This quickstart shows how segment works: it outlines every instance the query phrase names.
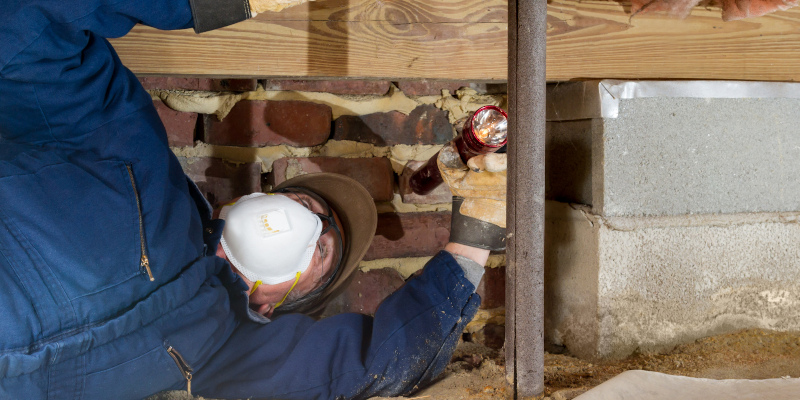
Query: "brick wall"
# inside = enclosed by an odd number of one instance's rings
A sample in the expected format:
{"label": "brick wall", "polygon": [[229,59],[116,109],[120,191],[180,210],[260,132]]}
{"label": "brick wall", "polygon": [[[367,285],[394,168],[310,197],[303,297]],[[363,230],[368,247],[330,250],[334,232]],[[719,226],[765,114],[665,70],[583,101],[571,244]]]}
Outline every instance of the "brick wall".
{"label": "brick wall", "polygon": [[[169,142],[186,172],[198,185],[213,206],[218,206],[232,198],[271,187],[300,174],[323,171],[344,174],[362,183],[374,198],[380,213],[376,237],[365,258],[364,266],[347,292],[332,304],[330,312],[349,311],[372,313],[383,298],[403,284],[405,279],[448,242],[450,192],[443,186],[426,196],[413,195],[406,189],[407,175],[455,136],[453,113],[467,111],[504,97],[502,86],[461,82],[311,81],[145,77],[139,80],[153,96],[155,105],[167,130]],[[479,291],[484,298],[484,308],[497,308],[504,304],[502,255],[498,266],[489,270]],[[455,97],[442,93],[443,88],[452,94],[462,87],[473,89]],[[209,97],[214,99],[211,112],[207,105]]]}

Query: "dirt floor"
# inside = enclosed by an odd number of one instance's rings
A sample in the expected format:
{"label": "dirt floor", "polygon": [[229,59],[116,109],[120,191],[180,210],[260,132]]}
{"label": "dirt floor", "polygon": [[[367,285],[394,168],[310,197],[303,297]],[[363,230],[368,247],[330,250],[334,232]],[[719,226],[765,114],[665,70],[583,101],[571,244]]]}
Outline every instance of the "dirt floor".
{"label": "dirt floor", "polygon": [[[627,370],[640,369],[687,376],[720,379],[759,379],[787,377],[800,378],[800,332],[775,332],[760,330],[748,330],[740,332],[701,339],[693,343],[678,346],[669,352],[661,354],[636,354],[623,360],[591,363],[563,354],[545,354],[545,396],[552,400],[569,400]],[[437,383],[407,398],[396,398],[392,399],[439,400],[481,400],[508,399],[511,393],[506,383],[502,349],[497,350],[469,342],[462,342],[457,349],[452,362],[443,376]],[[157,396],[159,400],[181,400],[189,398],[177,391],[165,395]],[[388,398],[375,398],[372,400],[385,400]]]}
{"label": "dirt floor", "polygon": [[[678,346],[668,353],[658,354],[637,354],[623,360],[593,363],[577,359],[566,354],[545,354],[545,395],[554,400],[569,400],[627,370],[641,369],[679,375],[717,379],[761,379],[787,377],[800,378],[800,332],[773,332],[761,330],[748,330],[735,333],[705,338],[692,343]],[[457,350],[454,359],[443,379],[434,385],[415,394],[412,398],[421,400],[506,399],[511,393],[505,382],[502,352],[464,342]]]}

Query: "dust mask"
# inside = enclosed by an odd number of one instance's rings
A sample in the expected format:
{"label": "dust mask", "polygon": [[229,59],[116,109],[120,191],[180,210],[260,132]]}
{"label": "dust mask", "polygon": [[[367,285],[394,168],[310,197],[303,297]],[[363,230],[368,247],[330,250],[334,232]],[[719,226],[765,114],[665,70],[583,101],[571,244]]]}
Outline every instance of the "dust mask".
{"label": "dust mask", "polygon": [[223,207],[219,217],[225,221],[221,244],[228,259],[246,278],[253,282],[262,281],[266,284],[276,284],[296,279],[297,274],[305,271],[311,262],[322,228],[322,223],[318,217],[304,206],[285,196],[277,194],[254,193],[239,199],[235,204]]}

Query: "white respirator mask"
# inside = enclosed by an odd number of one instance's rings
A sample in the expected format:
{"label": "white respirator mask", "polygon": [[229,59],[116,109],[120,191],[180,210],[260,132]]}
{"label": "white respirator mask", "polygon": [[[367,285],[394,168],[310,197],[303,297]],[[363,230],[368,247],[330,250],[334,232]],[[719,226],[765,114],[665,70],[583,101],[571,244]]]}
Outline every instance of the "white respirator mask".
{"label": "white respirator mask", "polygon": [[230,262],[244,277],[253,282],[261,281],[266,284],[277,284],[299,278],[299,273],[305,272],[312,260],[322,229],[322,223],[319,217],[302,205],[280,194],[253,193],[242,197],[232,205],[226,205],[221,209],[220,216],[225,222],[221,243],[224,251]]}

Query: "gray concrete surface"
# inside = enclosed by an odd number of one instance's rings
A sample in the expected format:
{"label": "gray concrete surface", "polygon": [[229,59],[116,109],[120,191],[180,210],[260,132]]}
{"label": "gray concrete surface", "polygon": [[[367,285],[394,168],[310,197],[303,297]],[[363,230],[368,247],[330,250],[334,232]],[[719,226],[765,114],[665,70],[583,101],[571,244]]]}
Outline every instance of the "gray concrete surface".
{"label": "gray concrete surface", "polygon": [[545,338],[548,343],[566,346],[572,354],[585,359],[622,358],[636,351],[648,352],[661,351],[705,336],[754,327],[781,330],[800,330],[800,213],[773,213],[663,217],[604,217],[592,214],[590,208],[550,201],[546,205]]}
{"label": "gray concrete surface", "polygon": [[[690,90],[697,90],[697,82],[673,82],[662,97],[663,88],[644,90],[646,97],[636,97],[636,93],[610,96],[601,83],[595,81],[550,86],[549,130],[547,147],[548,157],[547,198],[592,205],[595,213],[607,216],[653,216],[720,213],[800,211],[800,180],[796,175],[800,165],[800,99],[781,97],[755,98],[699,98]],[[703,95],[732,96],[747,92],[749,86],[757,86],[761,91],[749,90],[761,96],[766,96],[762,83],[737,82],[735,94],[726,92],[729,86],[705,85]],[[775,87],[776,95],[785,95],[788,89],[800,92],[799,84],[785,84]]]}

